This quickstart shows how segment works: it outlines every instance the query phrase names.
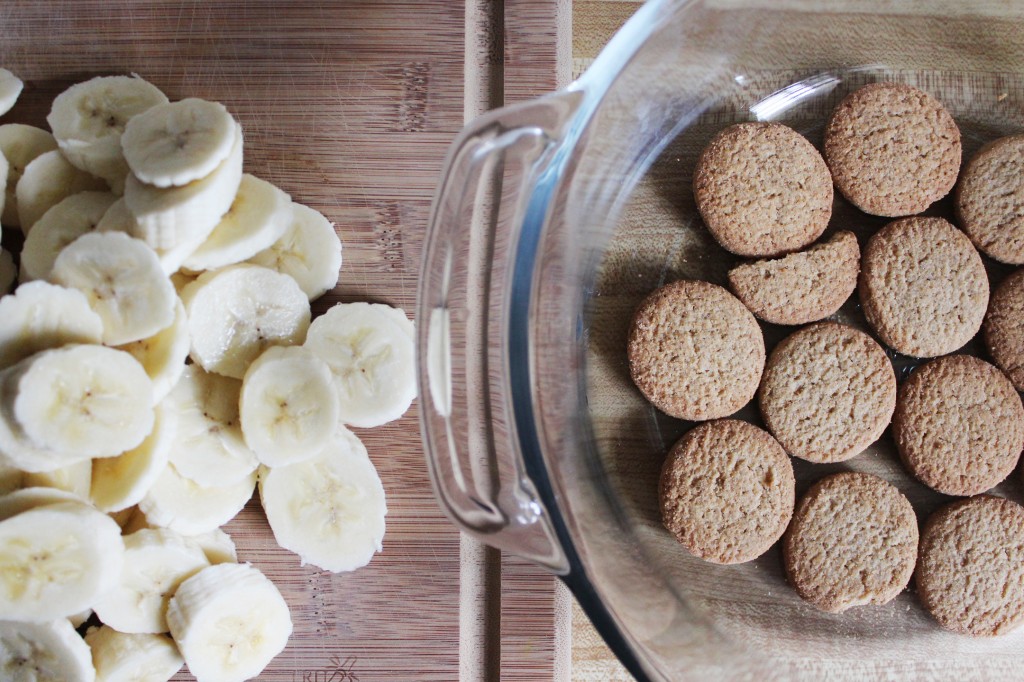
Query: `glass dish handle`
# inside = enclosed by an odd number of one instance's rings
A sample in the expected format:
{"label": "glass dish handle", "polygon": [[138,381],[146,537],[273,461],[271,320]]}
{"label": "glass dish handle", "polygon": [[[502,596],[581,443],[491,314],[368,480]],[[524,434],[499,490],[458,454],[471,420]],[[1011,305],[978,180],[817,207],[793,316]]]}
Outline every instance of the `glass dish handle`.
{"label": "glass dish handle", "polygon": [[418,352],[422,431],[432,483],[438,500],[448,517],[466,532],[499,549],[527,558],[559,574],[569,568],[548,512],[523,459],[516,428],[515,409],[525,409],[531,402],[513,399],[508,360],[508,306],[517,245],[524,230],[542,229],[539,225],[523,227],[526,204],[556,153],[580,94],[563,92],[491,112],[470,124],[455,141],[446,161],[442,182],[435,198],[420,280],[418,307]]}

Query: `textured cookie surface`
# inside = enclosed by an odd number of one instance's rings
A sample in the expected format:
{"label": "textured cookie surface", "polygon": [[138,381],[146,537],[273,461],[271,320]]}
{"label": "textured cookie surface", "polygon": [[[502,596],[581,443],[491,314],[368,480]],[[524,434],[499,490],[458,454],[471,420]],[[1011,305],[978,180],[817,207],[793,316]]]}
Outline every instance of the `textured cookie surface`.
{"label": "textured cookie surface", "polygon": [[1005,279],[993,293],[983,325],[985,343],[996,365],[1005,372],[1017,390],[1024,391],[1024,269],[1015,272]]}
{"label": "textured cookie surface", "polygon": [[987,491],[1005,479],[1014,470],[1024,445],[1024,407],[1012,384],[998,368],[972,356],[952,355],[933,360],[919,367],[900,387],[893,423],[893,436],[905,467],[918,479],[935,490],[950,495],[968,496]]}
{"label": "textured cookie surface", "polygon": [[799,501],[783,542],[783,559],[788,580],[802,598],[825,611],[837,613],[857,605],[887,603],[897,596],[907,584],[914,570],[919,540],[917,521],[911,503],[895,487],[880,478],[868,474],[847,472],[829,476],[815,483]]}
{"label": "textured cookie surface", "polygon": [[956,190],[956,210],[962,227],[977,248],[998,261],[1014,264],[1024,264],[1024,135],[1016,135],[994,141],[982,148],[966,165]]}
{"label": "textured cookie surface", "polygon": [[859,271],[860,251],[855,235],[851,232],[844,231],[836,234],[830,240],[813,246],[803,252],[793,253],[776,260],[765,260],[741,264],[728,271],[729,286],[737,296],[758,318],[771,323],[783,325],[798,325],[820,320],[836,312],[855,290]]}
{"label": "textured cookie surface", "polygon": [[940,218],[913,217],[891,222],[870,238],[864,251],[859,282],[859,294],[868,323],[886,344],[904,354],[917,357],[933,357],[950,353],[962,347],[978,332],[984,317],[989,297],[988,279],[982,260],[968,238],[951,224]]}
{"label": "textured cookie surface", "polygon": [[956,181],[961,159],[961,135],[952,117],[937,99],[918,89],[897,83],[875,83],[856,90],[843,99],[832,114],[825,130],[824,155],[837,189],[853,204],[869,214],[892,217],[905,216],[921,212],[934,202],[949,193]]}
{"label": "textured cookie surface", "polygon": [[756,392],[765,361],[765,348],[762,333],[754,317],[739,300],[722,287],[698,280],[680,280],[664,286],[650,294],[636,309],[629,332],[627,350],[630,374],[637,387],[654,406],[673,417],[691,420],[707,420],[731,415],[748,402]]}
{"label": "textured cookie surface", "polygon": [[920,557],[916,578],[918,594],[924,606],[943,627],[960,633],[981,636],[1006,634],[1024,622],[1024,507],[1005,499],[983,495],[954,502],[939,509],[928,519],[921,538]]}
{"label": "textured cookie surface", "polygon": [[698,557],[714,563],[731,564],[749,561],[763,554],[783,534],[792,515],[795,497],[792,464],[782,447],[766,432],[746,422],[728,419],[709,422],[698,426],[687,433],[673,446],[662,468],[659,490],[663,523],[682,545]]}
{"label": "textured cookie surface", "polygon": [[813,242],[824,230],[831,215],[833,188],[828,168],[821,156],[808,140],[792,129],[777,123],[742,123],[728,127],[715,136],[699,157],[695,171],[693,186],[697,207],[710,232],[726,250],[741,256],[775,256],[797,250]]}
{"label": "textured cookie surface", "polygon": [[813,462],[839,462],[855,456],[880,437],[889,423],[896,402],[896,380],[892,366],[882,347],[868,335],[849,326],[823,321],[796,331],[777,345],[768,361],[759,393],[760,409],[767,427],[791,455]]}

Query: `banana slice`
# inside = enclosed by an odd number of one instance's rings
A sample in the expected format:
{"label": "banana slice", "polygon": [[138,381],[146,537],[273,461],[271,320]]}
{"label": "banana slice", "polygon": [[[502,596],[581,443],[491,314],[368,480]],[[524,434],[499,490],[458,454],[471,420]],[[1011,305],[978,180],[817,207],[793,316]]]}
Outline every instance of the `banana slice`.
{"label": "banana slice", "polygon": [[104,191],[108,189],[104,181],[71,165],[59,151],[48,151],[34,158],[25,168],[15,188],[15,193],[18,215],[18,223],[25,234],[29,234],[33,225],[52,207],[68,196],[86,191]]}
{"label": "banana slice", "polygon": [[22,91],[24,82],[7,69],[0,68],[0,115],[6,114],[15,104]]}
{"label": "banana slice", "polygon": [[9,163],[2,214],[0,214],[0,222],[5,226],[19,226],[19,222],[16,194],[16,187],[28,165],[41,154],[58,149],[57,141],[49,132],[37,127],[22,124],[13,123],[0,125],[0,152]]}
{"label": "banana slice", "polygon": [[243,379],[239,405],[242,432],[246,443],[262,463],[268,466],[278,466],[301,461],[313,457],[328,444],[335,432],[339,417],[339,405],[330,370],[325,363],[304,347],[270,347],[250,366]]}
{"label": "banana slice", "polygon": [[256,456],[245,443],[239,416],[239,401],[241,381],[205,372],[196,365],[189,365],[174,389],[162,403],[165,409],[177,416],[177,431],[173,444],[170,460],[178,473],[202,486],[225,486],[249,478],[259,464]]}
{"label": "banana slice", "polygon": [[382,304],[351,303],[336,305],[314,321],[310,327],[305,345],[328,364],[334,376],[334,383],[339,396],[342,422],[359,427],[375,427],[401,417],[409,407],[416,394],[415,371],[415,344],[410,332],[411,326],[403,312]]}
{"label": "banana slice", "polygon": [[62,250],[54,263],[50,276],[51,281],[84,292],[89,300],[90,307],[103,319],[103,342],[110,345],[120,345],[150,337],[174,322],[176,294],[173,287],[163,271],[155,253],[141,241],[117,232],[85,234]]}
{"label": "banana slice", "polygon": [[188,316],[191,341],[190,357],[207,371],[241,379],[250,364],[269,346],[301,344],[306,336],[311,314],[308,300],[295,281],[287,276],[259,266],[240,264],[203,274],[181,292]]}
{"label": "banana slice", "polygon": [[182,186],[207,176],[228,157],[234,144],[235,120],[222,104],[196,98],[189,98],[180,101],[155,106],[131,119],[125,127],[122,142],[125,158],[132,172],[141,182],[161,188]]}
{"label": "banana slice", "polygon": [[90,649],[97,678],[100,682],[167,682],[183,667],[184,660],[170,636],[160,634],[122,633],[106,625],[91,627],[85,634],[84,641]]}
{"label": "banana slice", "polygon": [[199,682],[240,682],[257,676],[286,645],[293,628],[287,604],[274,584],[257,569],[249,564],[218,564],[204,569],[181,584],[168,606],[167,620],[171,633],[181,652],[190,671]]}
{"label": "banana slice", "polygon": [[[227,158],[207,176],[180,187],[158,188],[144,183],[131,174],[126,181],[124,199],[137,224],[135,235],[155,249],[168,251],[184,244],[194,245],[193,250],[206,239],[231,206],[241,181],[243,153],[243,137],[241,127],[236,124],[234,144]],[[190,253],[181,256],[183,261]]]}
{"label": "banana slice", "polygon": [[204,487],[182,476],[176,470],[173,464],[169,464],[139,505],[148,523],[154,526],[169,528],[187,536],[202,534],[224,525],[242,509],[251,497],[256,485],[256,472],[237,482],[229,485]]}
{"label": "banana slice", "polygon": [[0,498],[0,521],[5,520],[30,509],[68,502],[86,505],[86,500],[74,493],[57,488],[38,486],[22,488],[9,493]]}
{"label": "banana slice", "polygon": [[[100,232],[122,232],[145,241],[143,233],[138,223],[122,197],[110,207],[95,229]],[[168,275],[175,274],[189,256],[202,244],[206,236],[203,232],[189,240],[170,248],[154,248],[160,262],[163,272]]]}
{"label": "banana slice", "polygon": [[90,648],[66,617],[46,622],[31,623],[0,621],[0,674],[4,680],[12,682],[94,682],[96,676]]}
{"label": "banana slice", "polygon": [[177,426],[177,415],[159,404],[155,410],[154,425],[148,436],[136,448],[114,457],[91,460],[91,477],[85,495],[99,510],[109,513],[133,507],[141,501],[167,465]]}
{"label": "banana slice", "polygon": [[0,249],[0,295],[10,292],[14,284],[18,277],[18,269],[15,263],[11,252],[4,249]]}
{"label": "banana slice", "polygon": [[93,605],[93,609],[104,624],[124,633],[160,633],[168,631],[165,613],[169,598],[183,581],[210,564],[200,546],[171,530],[162,528],[141,530],[124,537],[124,564],[119,581],[114,588],[102,595]]}
{"label": "banana slice", "polygon": [[34,487],[53,488],[69,492],[83,500],[88,500],[93,467],[93,460],[85,459],[78,462],[48,472],[24,473],[23,478],[23,485],[27,487]]}
{"label": "banana slice", "polygon": [[11,390],[14,399],[5,408],[30,442],[37,447],[65,457],[112,457],[138,446],[153,427],[152,383],[137,360],[127,353],[99,345],[73,345],[38,353],[6,371],[12,373],[4,382],[4,391]]}
{"label": "banana slice", "polygon": [[128,170],[121,147],[121,137],[128,121],[151,107],[168,102],[168,98],[158,88],[136,76],[105,76],[75,84],[54,99],[47,121],[64,155],[72,165],[105,180],[118,195],[122,193]]}
{"label": "banana slice", "polygon": [[186,537],[190,540],[197,543],[202,549],[210,564],[231,563],[237,563],[237,551],[234,543],[230,536],[223,529],[218,528],[206,533]]}
{"label": "banana slice", "polygon": [[154,400],[159,401],[169,394],[180,379],[184,370],[190,346],[187,316],[183,305],[179,299],[175,297],[173,322],[167,327],[147,338],[117,347],[131,354],[140,362],[153,382]]}
{"label": "banana slice", "polygon": [[35,622],[41,622],[76,614],[92,606],[100,596],[116,585],[124,562],[124,547],[119,528],[113,520],[85,504],[74,502],[63,502],[27,510],[0,522],[0,611],[7,619]]}
{"label": "banana slice", "polygon": [[116,197],[111,192],[82,192],[67,197],[51,208],[38,220],[26,237],[21,255],[21,281],[27,281],[47,278],[59,253],[79,237],[94,230]]}
{"label": "banana slice", "polygon": [[85,296],[79,291],[40,281],[28,283],[19,287],[13,295],[7,295],[0,298],[0,368],[6,368],[40,351],[73,343],[100,343],[104,327],[101,318],[91,309]]}
{"label": "banana slice", "polygon": [[250,258],[249,262],[266,267],[293,277],[310,300],[314,300],[336,285],[342,264],[342,243],[332,223],[318,211],[294,202],[291,206],[291,217],[287,230],[274,244]]}
{"label": "banana slice", "polygon": [[14,379],[21,375],[10,368],[0,373],[0,461],[6,467],[11,467],[26,472],[35,473],[55,470],[89,458],[81,453],[69,456],[41,448],[30,441],[13,417],[12,408],[17,386]]}
{"label": "banana slice", "polygon": [[276,540],[280,546],[299,555],[302,565],[310,564],[332,572],[352,571],[369,563],[375,552],[381,551],[387,510],[383,486],[363,444],[354,434],[340,427],[332,442],[315,457],[296,464],[273,468],[261,467],[259,484],[260,498]]}
{"label": "banana slice", "polygon": [[277,241],[289,226],[291,211],[291,200],[287,194],[270,183],[249,174],[244,174],[231,207],[200,247],[185,260],[184,266],[193,271],[210,270],[245,261]]}

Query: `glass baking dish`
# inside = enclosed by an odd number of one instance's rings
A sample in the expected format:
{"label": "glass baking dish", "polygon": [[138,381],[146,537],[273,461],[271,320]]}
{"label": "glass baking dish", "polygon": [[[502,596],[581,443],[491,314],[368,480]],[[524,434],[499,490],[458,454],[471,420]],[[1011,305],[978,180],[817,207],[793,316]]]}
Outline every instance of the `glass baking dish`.
{"label": "glass baking dish", "polygon": [[[702,278],[721,284],[736,259],[716,246],[700,222],[689,186],[697,154],[715,132],[736,121],[771,120],[792,126],[819,147],[827,114],[846,93],[870,81],[891,80],[915,84],[941,99],[962,130],[965,160],[989,140],[1024,127],[1024,4],[1012,2],[817,2],[813,0],[649,0],[616,35],[588,71],[565,91],[489,114],[471,123],[452,146],[435,204],[421,276],[418,306],[422,424],[435,490],[445,510],[464,530],[499,548],[528,557],[563,577],[619,658],[640,679],[1019,679],[1024,661],[1024,630],[998,638],[974,639],[945,632],[922,610],[911,588],[889,604],[827,615],[802,602],[785,582],[778,547],[749,564],[721,566],[704,563],[684,551],[659,524],[656,482],[666,450],[693,424],[671,419],[648,406],[628,380],[624,337],[632,310],[642,297],[663,283],[681,278]],[[912,500],[921,521],[945,499],[904,474],[888,433],[865,453],[840,465],[813,465],[795,460],[798,495],[819,477],[841,470],[871,471],[890,480]],[[861,243],[887,221],[860,213],[837,196],[826,238],[840,228],[853,230]],[[854,295],[836,318],[864,328]],[[1020,502],[1019,472],[996,491]],[[764,326],[768,349],[794,328]],[[929,214],[952,216],[949,198],[931,207]],[[738,416],[758,423],[757,410],[748,404]],[[986,260],[994,282],[1008,270]],[[901,378],[912,361],[892,356]]]}

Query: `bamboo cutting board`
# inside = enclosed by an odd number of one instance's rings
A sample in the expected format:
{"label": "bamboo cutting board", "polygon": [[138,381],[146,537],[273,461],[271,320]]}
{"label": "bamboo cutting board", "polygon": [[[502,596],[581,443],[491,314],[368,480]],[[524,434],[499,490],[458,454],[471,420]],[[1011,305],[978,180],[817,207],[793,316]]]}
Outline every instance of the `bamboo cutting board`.
{"label": "bamboo cutting board", "polygon": [[[445,151],[463,122],[463,9],[449,0],[312,2],[97,1],[55,2],[5,0],[0,7],[0,62],[27,81],[21,101],[0,122],[22,122],[42,126],[53,97],[72,83],[95,75],[136,72],[154,83],[172,99],[194,96],[222,101],[239,119],[245,132],[245,170],[271,181],[335,221],[345,246],[340,285],[313,307],[316,313],[337,301],[369,300],[393,304],[413,311],[424,229]],[[277,547],[255,500],[228,527],[242,561],[250,561],[274,579],[290,605],[296,629],[288,647],[259,678],[275,682],[370,680],[456,680],[459,668],[459,534],[438,510],[426,475],[415,405],[403,419],[373,430],[359,430],[386,488],[389,511],[384,550],[369,566],[351,574],[333,575],[299,565],[298,557]]]}

